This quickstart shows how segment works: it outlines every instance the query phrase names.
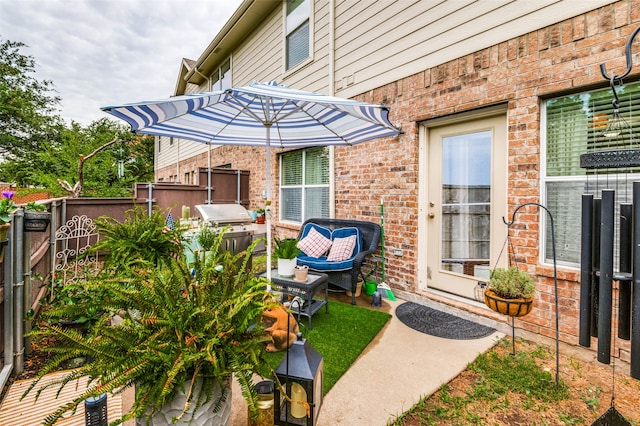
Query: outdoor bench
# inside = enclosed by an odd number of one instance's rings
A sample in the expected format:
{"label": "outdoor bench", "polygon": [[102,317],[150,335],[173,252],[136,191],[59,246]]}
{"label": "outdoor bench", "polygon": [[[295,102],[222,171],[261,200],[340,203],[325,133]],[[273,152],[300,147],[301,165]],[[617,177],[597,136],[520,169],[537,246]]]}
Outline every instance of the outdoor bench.
{"label": "outdoor bench", "polygon": [[298,255],[297,264],[308,266],[310,271],[320,272],[329,275],[329,284],[351,292],[352,296],[352,304],[356,304],[355,300],[356,288],[359,275],[363,277],[361,271],[362,266],[366,263],[367,256],[373,254],[378,248],[381,236],[381,229],[379,224],[372,222],[346,219],[326,218],[313,218],[305,221],[302,226],[298,235],[299,247],[310,233],[314,235],[320,234],[324,237],[331,240],[331,244],[336,241],[345,240],[352,236],[355,241],[355,246],[346,259],[337,260],[329,260],[330,248],[328,248],[318,256],[314,256],[304,253]]}

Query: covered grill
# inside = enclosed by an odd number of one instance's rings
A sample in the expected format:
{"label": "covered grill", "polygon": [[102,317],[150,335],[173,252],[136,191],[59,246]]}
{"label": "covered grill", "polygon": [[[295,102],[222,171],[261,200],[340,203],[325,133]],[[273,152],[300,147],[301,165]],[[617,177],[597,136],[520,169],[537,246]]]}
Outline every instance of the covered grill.
{"label": "covered grill", "polygon": [[215,227],[223,227],[229,225],[234,226],[240,226],[241,229],[245,229],[242,226],[251,225],[252,219],[247,210],[241,204],[204,204],[202,205],[196,205],[195,207],[202,219],[204,221],[208,222]]}
{"label": "covered grill", "polygon": [[246,209],[241,204],[206,204],[202,205],[196,205],[195,207],[203,222],[207,222],[214,228],[222,229],[228,226],[231,228],[226,231],[223,241],[223,249],[230,251],[234,254],[246,250],[253,240],[254,228],[251,217]]}

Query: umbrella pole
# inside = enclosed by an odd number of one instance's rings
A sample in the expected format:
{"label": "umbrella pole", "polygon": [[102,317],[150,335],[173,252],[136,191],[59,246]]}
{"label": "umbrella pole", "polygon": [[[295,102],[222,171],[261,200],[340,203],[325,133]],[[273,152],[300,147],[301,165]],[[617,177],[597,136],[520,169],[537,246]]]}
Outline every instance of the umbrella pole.
{"label": "umbrella pole", "polygon": [[211,204],[211,142],[208,142],[208,157],[207,178],[207,204]]}
{"label": "umbrella pole", "polygon": [[383,199],[381,199],[380,202],[380,207],[381,229],[381,252],[382,258],[381,275],[382,283],[385,283],[385,258],[384,235],[384,206]]}
{"label": "umbrella pole", "polygon": [[265,124],[266,132],[266,200],[265,205],[266,227],[267,251],[267,279],[269,282],[267,285],[267,291],[271,292],[271,285],[272,253],[271,220],[272,220],[271,203],[271,167],[270,144],[270,132],[271,124]]}

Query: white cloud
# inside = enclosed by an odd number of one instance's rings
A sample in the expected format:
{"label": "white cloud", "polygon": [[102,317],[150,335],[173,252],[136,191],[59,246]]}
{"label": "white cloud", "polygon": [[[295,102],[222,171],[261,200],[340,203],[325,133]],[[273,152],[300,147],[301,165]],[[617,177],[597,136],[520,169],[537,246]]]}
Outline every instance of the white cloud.
{"label": "white cloud", "polygon": [[61,114],[69,124],[71,119],[85,125],[96,119],[110,116],[99,109],[103,106],[161,98],[172,95],[182,57],[196,60],[240,4],[240,0],[0,0],[0,35],[2,39],[22,42],[29,46],[20,53],[36,58],[36,79],[51,80],[61,98]]}

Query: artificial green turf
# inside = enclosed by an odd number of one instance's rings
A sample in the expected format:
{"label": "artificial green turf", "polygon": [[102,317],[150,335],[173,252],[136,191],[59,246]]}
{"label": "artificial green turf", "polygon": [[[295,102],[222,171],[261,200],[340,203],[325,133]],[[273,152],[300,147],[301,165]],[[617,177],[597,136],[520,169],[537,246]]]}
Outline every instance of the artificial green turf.
{"label": "artificial green turf", "polygon": [[[346,371],[359,355],[374,338],[391,317],[388,313],[381,311],[343,303],[331,300],[329,304],[329,312],[325,314],[325,308],[320,309],[313,317],[313,329],[308,331],[308,322],[306,317],[301,317],[300,324],[300,330],[311,345],[324,359],[323,395],[327,393]],[[275,371],[285,355],[285,351],[276,353],[268,354],[268,361]]]}

